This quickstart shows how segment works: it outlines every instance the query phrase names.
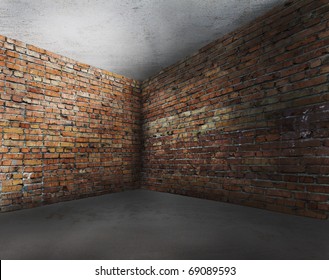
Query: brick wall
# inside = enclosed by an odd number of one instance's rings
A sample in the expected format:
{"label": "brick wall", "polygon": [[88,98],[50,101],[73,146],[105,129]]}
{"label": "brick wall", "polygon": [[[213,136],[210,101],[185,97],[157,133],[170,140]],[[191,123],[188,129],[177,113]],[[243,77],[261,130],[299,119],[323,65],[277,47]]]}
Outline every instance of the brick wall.
{"label": "brick wall", "polygon": [[172,65],[142,84],[142,91],[139,82],[74,61],[39,48],[0,36],[0,196],[1,212],[66,200],[140,187],[149,189],[223,201],[288,213],[326,219],[329,210],[329,4],[327,0],[295,0],[278,7],[262,17],[208,45],[192,56]]}
{"label": "brick wall", "polygon": [[142,187],[149,189],[223,201],[288,213],[319,218],[326,218],[329,208],[329,28],[329,0],[297,0],[287,2],[249,24],[208,45],[192,56],[167,68],[154,77],[144,82],[142,87],[144,148]]}
{"label": "brick wall", "polygon": [[139,187],[140,161],[140,104],[140,87],[139,82],[92,67],[21,42],[0,36],[0,176],[1,210],[6,211],[35,206],[55,202]]}

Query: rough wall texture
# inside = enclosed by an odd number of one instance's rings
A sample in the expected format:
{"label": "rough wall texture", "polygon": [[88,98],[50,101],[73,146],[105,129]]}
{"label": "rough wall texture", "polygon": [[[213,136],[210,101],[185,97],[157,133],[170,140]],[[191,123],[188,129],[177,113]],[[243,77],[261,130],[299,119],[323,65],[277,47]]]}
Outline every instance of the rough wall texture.
{"label": "rough wall texture", "polygon": [[139,187],[140,161],[140,87],[139,82],[98,69],[23,43],[0,36],[0,177],[1,211],[12,210],[65,200],[106,193]]}
{"label": "rough wall texture", "polygon": [[[23,43],[0,36],[0,200],[2,212],[93,195],[140,187],[141,168],[143,163],[142,186],[148,189],[206,198],[318,218],[326,218],[329,209],[329,0],[294,0],[286,3],[248,25],[203,48],[196,54],[170,67],[143,83],[141,94],[139,82],[98,69]],[[142,141],[144,151],[141,159]]]}
{"label": "rough wall texture", "polygon": [[212,199],[316,218],[326,218],[329,208],[329,7],[328,0],[297,0],[288,2],[248,25],[203,48],[196,54],[166,69],[154,77],[144,82],[142,87],[144,148],[142,186],[148,189]]}

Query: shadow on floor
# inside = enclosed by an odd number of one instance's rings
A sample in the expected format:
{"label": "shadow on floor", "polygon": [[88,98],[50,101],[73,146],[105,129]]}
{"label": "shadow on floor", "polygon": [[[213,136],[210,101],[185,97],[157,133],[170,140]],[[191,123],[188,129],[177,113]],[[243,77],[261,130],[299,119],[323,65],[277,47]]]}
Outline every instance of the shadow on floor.
{"label": "shadow on floor", "polygon": [[329,222],[271,212],[263,210],[176,195],[140,190],[136,190],[44,206],[37,208],[0,214],[0,259],[7,259],[329,259]]}

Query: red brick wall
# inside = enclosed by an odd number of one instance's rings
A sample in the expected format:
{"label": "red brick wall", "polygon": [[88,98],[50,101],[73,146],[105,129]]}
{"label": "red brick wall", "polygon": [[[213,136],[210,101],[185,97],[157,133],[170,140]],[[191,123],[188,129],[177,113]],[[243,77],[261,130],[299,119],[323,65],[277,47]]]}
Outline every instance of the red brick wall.
{"label": "red brick wall", "polygon": [[278,7],[262,17],[203,48],[194,55],[169,67],[154,77],[144,82],[142,88],[142,101],[139,82],[71,60],[39,48],[0,36],[0,194],[1,212],[66,200],[140,187],[140,172],[143,164],[142,186],[148,189],[212,199],[316,218],[326,218],[329,210],[329,4],[327,0],[295,0]]}
{"label": "red brick wall", "polygon": [[0,36],[0,172],[1,210],[4,211],[36,206],[38,205],[139,187],[140,161],[140,87],[139,82],[92,67],[24,43]]}
{"label": "red brick wall", "polygon": [[311,217],[326,218],[329,208],[329,6],[328,0],[307,0],[303,1],[289,1],[249,24],[206,46],[194,55],[167,68],[154,77],[144,82],[142,87],[144,148],[142,186],[148,189],[212,199]]}

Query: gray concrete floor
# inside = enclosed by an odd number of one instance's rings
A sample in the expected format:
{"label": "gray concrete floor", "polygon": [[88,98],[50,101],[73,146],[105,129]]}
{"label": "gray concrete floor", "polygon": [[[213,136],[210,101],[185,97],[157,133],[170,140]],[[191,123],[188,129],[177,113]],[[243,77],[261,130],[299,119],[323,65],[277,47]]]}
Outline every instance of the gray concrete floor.
{"label": "gray concrete floor", "polygon": [[140,190],[136,190],[62,203],[31,209],[0,214],[0,259],[7,259],[329,259],[329,222],[271,212],[263,210],[176,195]]}

